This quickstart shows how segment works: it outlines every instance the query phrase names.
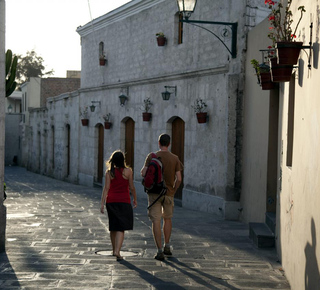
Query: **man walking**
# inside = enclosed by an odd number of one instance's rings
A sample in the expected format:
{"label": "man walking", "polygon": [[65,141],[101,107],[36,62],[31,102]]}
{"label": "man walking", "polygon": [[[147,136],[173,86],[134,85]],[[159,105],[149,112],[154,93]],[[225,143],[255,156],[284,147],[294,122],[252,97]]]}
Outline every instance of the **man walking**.
{"label": "man walking", "polygon": [[[172,222],[174,203],[174,196],[182,181],[181,172],[183,167],[178,157],[170,152],[168,148],[170,145],[170,136],[167,134],[161,134],[158,139],[159,143],[159,151],[156,152],[157,157],[160,159],[163,165],[163,177],[167,187],[167,193],[158,200],[148,211],[148,216],[152,223],[152,230],[155,243],[158,251],[154,258],[158,260],[164,260],[164,255],[172,255],[170,247],[170,240],[172,228]],[[152,158],[150,152],[145,161],[144,166],[141,171],[141,174],[144,178],[149,164]],[[158,196],[158,194],[148,193],[148,202],[150,206]],[[162,249],[161,217],[163,220],[164,249]]]}

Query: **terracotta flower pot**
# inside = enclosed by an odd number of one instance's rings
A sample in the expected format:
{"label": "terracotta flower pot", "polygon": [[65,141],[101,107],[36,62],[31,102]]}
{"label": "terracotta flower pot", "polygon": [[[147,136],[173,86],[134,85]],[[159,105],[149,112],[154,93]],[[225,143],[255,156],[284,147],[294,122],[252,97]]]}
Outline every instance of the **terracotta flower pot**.
{"label": "terracotta flower pot", "polygon": [[143,117],[143,121],[150,121],[150,120],[152,116],[152,114],[150,113],[144,112],[142,113]]}
{"label": "terracotta flower pot", "polygon": [[276,44],[276,48],[278,60],[278,64],[287,65],[296,65],[298,60],[299,56],[303,43],[304,42],[277,42]]}
{"label": "terracotta flower pot", "polygon": [[166,42],[166,37],[159,36],[158,38],[157,36],[157,40],[158,46],[165,46]]}
{"label": "terracotta flower pot", "polygon": [[260,83],[263,91],[264,90],[270,90],[274,89],[274,82],[272,82],[271,75],[271,73],[269,72],[263,72],[265,73],[260,73]]}
{"label": "terracotta flower pot", "polygon": [[104,122],[104,125],[105,129],[110,129],[112,125],[112,123],[110,122]]}
{"label": "terracotta flower pot", "polygon": [[199,112],[201,113],[196,113],[197,119],[199,124],[200,123],[206,123],[207,121],[207,112]]}
{"label": "terracotta flower pot", "polygon": [[286,82],[290,81],[292,73],[293,65],[279,65],[277,62],[277,58],[274,58],[270,59],[270,64],[272,80],[274,82]]}
{"label": "terracotta flower pot", "polygon": [[81,119],[82,125],[83,126],[88,126],[89,122],[89,119]]}

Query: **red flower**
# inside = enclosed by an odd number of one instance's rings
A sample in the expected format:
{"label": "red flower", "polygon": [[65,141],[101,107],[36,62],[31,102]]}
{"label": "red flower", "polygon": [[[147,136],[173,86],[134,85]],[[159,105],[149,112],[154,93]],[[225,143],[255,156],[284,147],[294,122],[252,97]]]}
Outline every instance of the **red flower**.
{"label": "red flower", "polygon": [[276,2],[271,0],[265,0],[265,4],[274,5],[275,5]]}

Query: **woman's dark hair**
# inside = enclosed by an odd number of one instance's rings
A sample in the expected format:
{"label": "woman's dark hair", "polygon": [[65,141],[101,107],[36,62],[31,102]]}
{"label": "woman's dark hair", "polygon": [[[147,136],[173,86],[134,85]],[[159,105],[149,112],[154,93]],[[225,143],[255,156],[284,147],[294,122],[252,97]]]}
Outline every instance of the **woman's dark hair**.
{"label": "woman's dark hair", "polygon": [[107,165],[109,169],[111,177],[113,178],[115,175],[115,167],[119,168],[126,168],[124,153],[122,151],[118,150],[116,151],[114,151],[107,162]]}
{"label": "woman's dark hair", "polygon": [[159,142],[161,146],[163,146],[168,147],[170,144],[170,136],[167,134],[161,134],[159,137]]}

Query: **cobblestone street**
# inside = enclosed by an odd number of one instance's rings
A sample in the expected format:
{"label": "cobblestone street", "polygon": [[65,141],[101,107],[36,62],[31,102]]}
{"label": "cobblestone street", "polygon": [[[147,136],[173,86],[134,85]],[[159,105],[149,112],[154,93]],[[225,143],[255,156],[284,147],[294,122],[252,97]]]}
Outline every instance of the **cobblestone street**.
{"label": "cobblestone street", "polygon": [[146,215],[147,200],[146,195],[137,186],[138,196],[138,206],[134,211],[134,231],[126,232],[122,253],[126,260],[118,263],[111,254],[107,216],[100,214],[100,205],[101,189],[75,185],[32,173],[20,167],[6,167],[5,174],[8,198],[5,202],[7,209],[6,253],[0,254],[0,289],[47,289],[51,288],[68,289],[239,289],[291,289],[277,260],[275,249],[259,249],[254,246],[249,238],[248,226],[240,222],[226,221],[207,213],[192,211],[179,207],[175,208],[171,243],[173,247],[173,256],[161,262],[154,259],[155,249],[150,223]]}

